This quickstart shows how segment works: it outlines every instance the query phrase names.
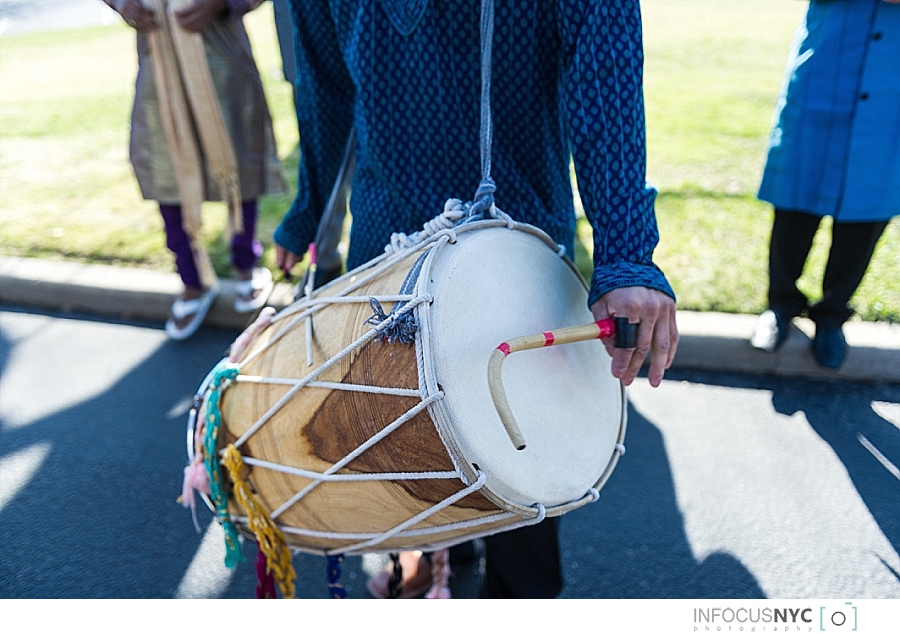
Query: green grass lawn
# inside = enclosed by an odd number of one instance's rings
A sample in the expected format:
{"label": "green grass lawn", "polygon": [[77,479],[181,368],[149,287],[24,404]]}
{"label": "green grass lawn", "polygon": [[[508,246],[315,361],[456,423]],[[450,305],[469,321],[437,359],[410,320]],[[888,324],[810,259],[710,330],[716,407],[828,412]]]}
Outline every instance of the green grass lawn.
{"label": "green grass lawn", "polygon": [[[767,244],[773,210],[754,196],[760,177],[772,111],[793,32],[807,4],[780,0],[646,0],[643,4],[646,56],[646,95],[648,142],[648,177],[660,192],[657,208],[661,237],[656,259],[673,283],[682,309],[754,313],[765,308]],[[0,39],[0,254],[32,257],[50,257],[173,270],[156,204],[141,199],[127,155],[128,125],[136,66],[134,32],[121,25]],[[269,3],[245,18],[272,111],[278,145],[292,188],[296,178],[297,134],[290,88],[284,80]],[[900,221],[893,221],[882,239],[868,274],[853,301],[862,319],[900,321]],[[219,274],[229,276],[227,248],[223,241],[224,215],[221,204],[207,204],[204,213],[207,240]],[[267,246],[266,263],[272,265],[271,234],[292,200],[291,195],[264,198],[258,234]],[[816,298],[828,245],[828,231],[820,233],[801,287]],[[578,235],[590,245],[590,229],[582,218]],[[583,271],[589,268],[586,249],[575,254]]]}

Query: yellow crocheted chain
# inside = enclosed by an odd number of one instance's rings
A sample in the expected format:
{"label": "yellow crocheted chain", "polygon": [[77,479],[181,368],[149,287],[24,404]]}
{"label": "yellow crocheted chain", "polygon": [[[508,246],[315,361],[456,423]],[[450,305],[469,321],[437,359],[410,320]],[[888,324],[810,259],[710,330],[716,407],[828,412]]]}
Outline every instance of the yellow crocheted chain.
{"label": "yellow crocheted chain", "polygon": [[266,557],[269,570],[273,572],[283,598],[294,598],[296,574],[293,568],[291,553],[282,533],[259,502],[255,498],[248,484],[240,475],[244,465],[240,452],[230,443],[224,451],[222,463],[227,468],[234,487],[234,497],[247,513],[250,528],[256,537],[260,548]]}

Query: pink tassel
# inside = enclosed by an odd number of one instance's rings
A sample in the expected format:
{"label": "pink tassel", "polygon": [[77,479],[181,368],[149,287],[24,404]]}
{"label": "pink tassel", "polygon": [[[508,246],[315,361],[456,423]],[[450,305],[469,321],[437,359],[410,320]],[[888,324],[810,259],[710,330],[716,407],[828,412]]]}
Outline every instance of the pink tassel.
{"label": "pink tassel", "polygon": [[432,553],[432,576],[433,582],[431,587],[426,596],[427,599],[451,599],[451,593],[448,586],[451,570],[449,563],[449,549],[442,549]]}
{"label": "pink tassel", "polygon": [[194,439],[194,445],[195,453],[199,454],[201,452],[204,445],[205,431],[205,408],[201,407],[197,414],[197,419],[195,424]]}
{"label": "pink tassel", "polygon": [[265,307],[260,313],[256,320],[243,332],[241,333],[232,345],[229,355],[228,360],[232,362],[238,362],[243,356],[250,344],[259,332],[271,324],[273,316],[277,313],[273,307]]}
{"label": "pink tassel", "polygon": [[209,480],[207,471],[203,462],[197,461],[184,468],[184,477],[181,502],[184,507],[191,509],[193,521],[197,532],[201,533],[201,528],[197,519],[196,512],[196,505],[195,492],[199,491],[208,495],[210,494]]}
{"label": "pink tassel", "polygon": [[259,548],[255,563],[258,581],[256,588],[256,599],[276,599],[275,578],[271,570],[269,570],[267,560],[263,551]]}

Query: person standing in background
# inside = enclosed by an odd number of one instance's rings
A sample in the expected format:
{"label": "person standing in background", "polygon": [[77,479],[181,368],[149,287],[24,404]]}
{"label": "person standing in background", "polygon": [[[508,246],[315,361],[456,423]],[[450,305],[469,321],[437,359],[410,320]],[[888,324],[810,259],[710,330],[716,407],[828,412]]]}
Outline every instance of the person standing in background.
{"label": "person standing in background", "polygon": [[[174,303],[165,329],[170,338],[180,340],[190,337],[202,322],[218,291],[204,250],[201,254],[185,222],[191,211],[186,195],[190,192],[198,214],[201,200],[228,200],[228,193],[210,169],[217,157],[200,154],[197,175],[188,188],[176,146],[189,145],[203,123],[209,123],[211,109],[196,111],[197,104],[188,99],[190,107],[179,115],[189,134],[173,134],[166,121],[178,120],[178,99],[158,84],[170,69],[179,69],[174,63],[166,67],[159,55],[161,45],[152,52],[151,36],[161,31],[165,19],[171,28],[201,35],[215,100],[236,165],[231,183],[239,198],[234,204],[240,221],[231,241],[232,261],[237,277],[235,311],[252,312],[265,303],[272,288],[271,272],[257,265],[263,247],[255,237],[259,195],[285,192],[285,186],[262,84],[241,17],[263,0],[198,0],[173,13],[171,19],[154,11],[143,0],[105,0],[137,33],[138,69],[131,123],[130,157],[144,199],[159,201],[169,248],[173,253],[185,289]],[[169,11],[169,0],[156,2],[162,13]]]}
{"label": "person standing in background", "polygon": [[[775,214],[770,243],[768,309],[758,321],[750,343],[757,348],[774,353],[787,339],[792,319],[805,311],[817,326],[812,350],[819,365],[833,370],[842,366],[848,347],[841,327],[854,312],[848,303],[864,277],[878,240],[892,217],[900,213],[900,0],[812,0],[795,37],[776,111],[765,168],[758,197],[775,205]],[[832,243],[824,274],[822,299],[811,306],[797,285],[822,217],[833,217]]]}

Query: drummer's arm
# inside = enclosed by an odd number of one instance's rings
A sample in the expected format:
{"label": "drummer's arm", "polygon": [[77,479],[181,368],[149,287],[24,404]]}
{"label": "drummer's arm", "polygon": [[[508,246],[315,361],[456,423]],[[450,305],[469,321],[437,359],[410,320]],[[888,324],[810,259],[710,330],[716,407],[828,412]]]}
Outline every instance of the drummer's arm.
{"label": "drummer's arm", "polygon": [[[666,278],[651,259],[658,237],[654,208],[655,190],[645,183],[646,163],[642,75],[643,59],[639,5],[635,2],[590,5],[583,10],[596,15],[567,15],[560,30],[566,45],[566,115],[581,199],[594,232],[594,266],[588,303],[596,319],[612,316],[627,317],[631,323],[641,322],[639,342],[635,349],[615,349],[609,341],[606,348],[613,358],[612,373],[627,385],[633,381],[648,353],[652,356],[647,379],[656,387],[673,360],[678,341],[674,294]],[[614,42],[608,33],[620,33],[624,41]]]}
{"label": "drummer's arm", "polygon": [[296,198],[275,232],[276,260],[280,269],[287,271],[300,259],[315,238],[319,222],[339,172],[353,123],[354,85],[339,48],[338,39],[328,3],[316,0],[292,3],[297,49],[297,112],[300,141],[300,157]]}

